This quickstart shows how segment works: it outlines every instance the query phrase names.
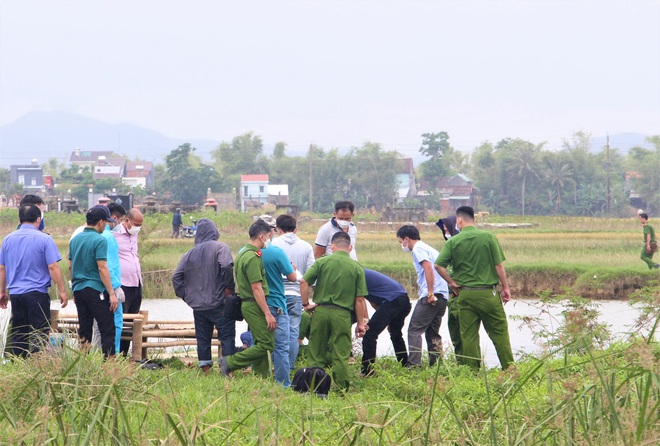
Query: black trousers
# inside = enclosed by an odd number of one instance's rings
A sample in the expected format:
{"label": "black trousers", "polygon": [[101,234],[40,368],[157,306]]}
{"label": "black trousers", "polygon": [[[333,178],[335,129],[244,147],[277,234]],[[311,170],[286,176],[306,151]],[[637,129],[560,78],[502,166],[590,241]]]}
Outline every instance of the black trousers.
{"label": "black trousers", "polygon": [[405,320],[411,309],[410,301],[407,294],[402,294],[394,300],[379,305],[369,322],[369,328],[363,338],[362,343],[363,354],[362,361],[362,373],[367,374],[371,371],[372,365],[375,361],[377,348],[377,340],[381,332],[386,328],[388,329],[394,350],[398,361],[405,366],[408,358],[406,346],[402,333]]}
{"label": "black trousers", "polygon": [[96,320],[101,336],[101,345],[102,351],[105,357],[111,356],[115,354],[115,333],[114,314],[110,309],[110,304],[108,292],[101,293],[90,286],[78,291],[74,291],[74,297],[79,319],[79,328],[78,333],[81,344],[91,343],[92,337],[92,333],[93,321]]}
{"label": "black trousers", "polygon": [[48,340],[48,335],[50,328],[50,298],[48,294],[36,291],[22,294],[11,294],[10,297],[12,308],[12,326],[10,339],[11,351],[12,355],[25,357],[29,354],[40,351]]}
{"label": "black trousers", "polygon": [[[123,304],[123,314],[129,313],[134,314],[139,313],[142,301],[142,286],[141,283],[138,287],[122,286],[122,288],[125,294],[125,301]],[[122,340],[120,343],[120,353],[125,356],[127,356],[130,349],[131,341],[126,341]]]}

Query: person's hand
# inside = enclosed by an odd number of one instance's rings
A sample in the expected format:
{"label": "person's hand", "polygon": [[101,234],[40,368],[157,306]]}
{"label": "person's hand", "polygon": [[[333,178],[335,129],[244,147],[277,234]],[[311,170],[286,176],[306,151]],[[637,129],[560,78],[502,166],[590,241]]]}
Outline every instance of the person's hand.
{"label": "person's hand", "polygon": [[119,301],[113,290],[109,295],[110,305],[109,309],[114,313],[118,308]]}
{"label": "person's hand", "polygon": [[276,319],[269,313],[268,312],[265,316],[267,324],[267,327],[269,331],[273,331],[275,330],[277,326]]}
{"label": "person's hand", "polygon": [[433,294],[428,294],[427,297],[427,303],[433,306],[435,306],[438,300],[436,296]]}
{"label": "person's hand", "polygon": [[122,303],[125,302],[125,294],[122,288],[120,287],[119,287],[114,290],[117,297],[118,301]]}
{"label": "person's hand", "polygon": [[646,253],[649,254],[651,253],[651,249],[650,244],[647,244],[646,247]]}
{"label": "person's hand", "polygon": [[369,328],[367,323],[357,323],[356,327],[355,332],[356,337],[359,338],[363,337],[368,329]]}
{"label": "person's hand", "polygon": [[314,311],[318,304],[310,303],[309,304],[303,307],[303,310],[307,312],[311,315]]}
{"label": "person's hand", "polygon": [[61,290],[59,291],[59,295],[61,306],[61,308],[65,308],[67,306],[68,302],[68,296],[65,290]]}
{"label": "person's hand", "polygon": [[8,299],[8,295],[5,293],[0,293],[0,308],[5,309],[7,308]]}
{"label": "person's hand", "polygon": [[500,296],[503,303],[506,304],[511,298],[511,296],[509,288],[505,288],[507,289],[503,289],[500,293]]}
{"label": "person's hand", "polygon": [[448,283],[449,289],[450,287],[450,292],[451,296],[455,297],[459,295],[461,290],[462,286],[458,285],[456,282],[452,281],[453,282]]}

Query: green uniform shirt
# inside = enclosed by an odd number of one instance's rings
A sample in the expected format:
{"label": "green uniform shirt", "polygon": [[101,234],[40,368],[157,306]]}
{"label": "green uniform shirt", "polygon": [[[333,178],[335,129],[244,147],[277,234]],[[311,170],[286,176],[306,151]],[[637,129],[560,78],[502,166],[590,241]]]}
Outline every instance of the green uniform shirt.
{"label": "green uniform shirt", "polygon": [[480,230],[473,226],[465,226],[460,233],[446,241],[435,263],[445,268],[451,263],[453,270],[452,278],[458,285],[469,287],[481,287],[499,284],[499,279],[496,273],[495,266],[503,262],[505,258],[495,235],[488,231]]}
{"label": "green uniform shirt", "polygon": [[83,231],[71,239],[69,247],[69,258],[72,263],[72,291],[79,291],[87,287],[95,289],[96,291],[103,292],[105,288],[100,276],[97,260],[107,260],[108,242],[95,228],[86,227]]}
{"label": "green uniform shirt", "polygon": [[303,277],[307,283],[312,284],[316,281],[316,285],[314,293],[314,303],[321,305],[326,304],[332,304],[353,311],[355,298],[359,296],[364,296],[368,294],[364,270],[360,264],[350,258],[349,253],[342,251],[337,251],[330,255],[319,258],[307,271]]}
{"label": "green uniform shirt", "polygon": [[260,251],[250,243],[240,250],[234,262],[235,280],[239,295],[243,299],[250,298],[254,299],[251,284],[261,282],[265,297],[269,295],[269,290],[266,278],[266,274]]}
{"label": "green uniform shirt", "polygon": [[648,243],[647,242],[647,234],[650,234],[650,241],[652,242],[656,241],[655,234],[655,232],[653,226],[648,223],[643,227],[644,244]]}

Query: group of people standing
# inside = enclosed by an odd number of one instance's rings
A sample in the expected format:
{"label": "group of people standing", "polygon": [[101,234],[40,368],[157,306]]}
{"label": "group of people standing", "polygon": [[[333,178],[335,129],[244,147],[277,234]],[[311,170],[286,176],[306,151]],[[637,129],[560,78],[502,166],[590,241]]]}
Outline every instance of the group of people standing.
{"label": "group of people standing", "polygon": [[[117,352],[128,353],[131,344],[120,340],[123,325],[122,308],[127,312],[138,313],[142,299],[142,280],[137,241],[143,220],[142,214],[136,209],[126,210],[118,204],[107,202],[90,207],[85,216],[86,224],[75,231],[69,242],[68,256],[71,288],[79,319],[79,340],[82,345],[91,344],[94,338],[93,333],[96,327],[99,346],[106,357],[114,356]],[[54,240],[44,231],[43,200],[35,195],[25,195],[19,206],[19,228],[4,238],[0,252],[0,307],[6,309],[9,290],[12,308],[11,352],[16,356],[25,356],[37,352],[47,343],[50,326],[50,301],[48,290],[52,281],[57,287],[62,309],[68,305],[68,297],[58,262],[62,260]]]}
{"label": "group of people standing", "polygon": [[[301,319],[304,311],[311,315],[306,364],[311,367],[332,367],[332,379],[341,390],[349,389],[349,360],[352,348],[351,326],[355,325],[355,336],[362,339],[363,352],[361,370],[363,376],[373,376],[378,336],[387,327],[398,362],[407,367],[420,367],[422,363],[422,335],[426,337],[430,366],[442,358],[442,340],[439,333],[442,318],[449,307],[448,325],[458,362],[477,369],[480,365],[479,328],[482,321],[496,348],[503,369],[514,363],[503,306],[511,297],[503,265],[504,256],[495,236],[474,226],[474,211],[468,207],[458,208],[455,218],[455,228],[446,235],[447,240],[440,252],[422,241],[416,226],[404,225],[396,232],[403,251],[411,252],[418,279],[419,297],[409,323],[407,348],[401,331],[412,306],[407,291],[402,285],[384,274],[363,267],[356,261],[357,228],[353,222],[354,204],[348,201],[336,202],[333,217],[319,229],[314,246],[297,237],[297,220],[289,215],[272,216],[262,215],[248,230],[249,240],[233,260],[228,246],[219,240],[219,231],[210,219],[199,220],[194,248],[182,256],[172,280],[175,293],[194,309],[199,365],[206,374],[212,369],[211,343],[214,326],[222,346],[222,356],[217,360],[221,373],[228,375],[235,370],[251,367],[256,375],[266,378],[274,372],[275,380],[284,387],[289,387],[298,352]],[[228,296],[240,295],[243,314],[255,343],[240,352],[235,349],[235,321],[225,306]],[[369,319],[366,302],[376,310]]]}

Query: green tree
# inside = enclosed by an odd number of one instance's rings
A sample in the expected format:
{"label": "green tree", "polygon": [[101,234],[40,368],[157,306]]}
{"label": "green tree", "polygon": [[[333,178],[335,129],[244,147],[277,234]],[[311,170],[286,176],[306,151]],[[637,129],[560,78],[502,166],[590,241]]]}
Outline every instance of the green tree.
{"label": "green tree", "polygon": [[203,164],[201,160],[192,153],[196,150],[188,142],[173,150],[166,157],[166,172],[159,181],[160,191],[170,191],[173,200],[187,204],[202,203],[206,195],[207,189],[220,190],[223,188],[223,182],[220,176],[211,165]]}
{"label": "green tree", "polygon": [[538,178],[538,164],[540,152],[545,143],[534,145],[533,143],[519,139],[515,139],[507,142],[509,146],[509,164],[506,170],[507,174],[512,174],[521,180],[521,207],[522,215],[525,215],[526,209],[526,191],[528,178],[533,177]]}
{"label": "green tree", "polygon": [[10,188],[10,171],[9,169],[0,167],[0,187],[3,192],[8,193],[8,192]]}
{"label": "green tree", "polygon": [[430,158],[419,165],[420,179],[433,183],[437,182],[438,180],[447,176],[451,173],[450,165],[448,161],[444,159],[447,153],[453,150],[449,143],[449,136],[447,132],[442,131],[437,133],[425,133],[421,135],[423,139],[419,152]]}
{"label": "green tree", "polygon": [[549,153],[545,158],[545,165],[544,176],[547,181],[554,192],[554,200],[555,204],[554,211],[555,215],[559,213],[561,202],[561,194],[567,185],[576,186],[576,182],[573,178],[573,171],[571,165],[564,158],[561,154]]}
{"label": "green tree", "polygon": [[379,143],[367,142],[360,148],[353,148],[347,156],[345,165],[352,167],[349,177],[350,190],[348,186],[345,195],[351,198],[358,207],[374,207],[378,210],[384,209],[387,204],[391,204],[395,199],[398,186],[397,181],[397,161],[400,155],[394,151],[385,151]]}
{"label": "green tree", "polygon": [[648,149],[640,147],[633,147],[629,153],[629,162],[630,166],[637,173],[636,178],[632,178],[633,188],[640,196],[647,205],[647,211],[655,214],[660,212],[660,135],[655,135],[646,138],[646,141],[653,145],[654,149]]}
{"label": "green tree", "polygon": [[231,190],[232,187],[239,187],[240,174],[262,174],[267,172],[268,161],[263,152],[263,144],[260,136],[252,134],[254,132],[249,132],[233,138],[231,142],[223,142],[211,153],[217,170],[225,181],[226,186]]}

